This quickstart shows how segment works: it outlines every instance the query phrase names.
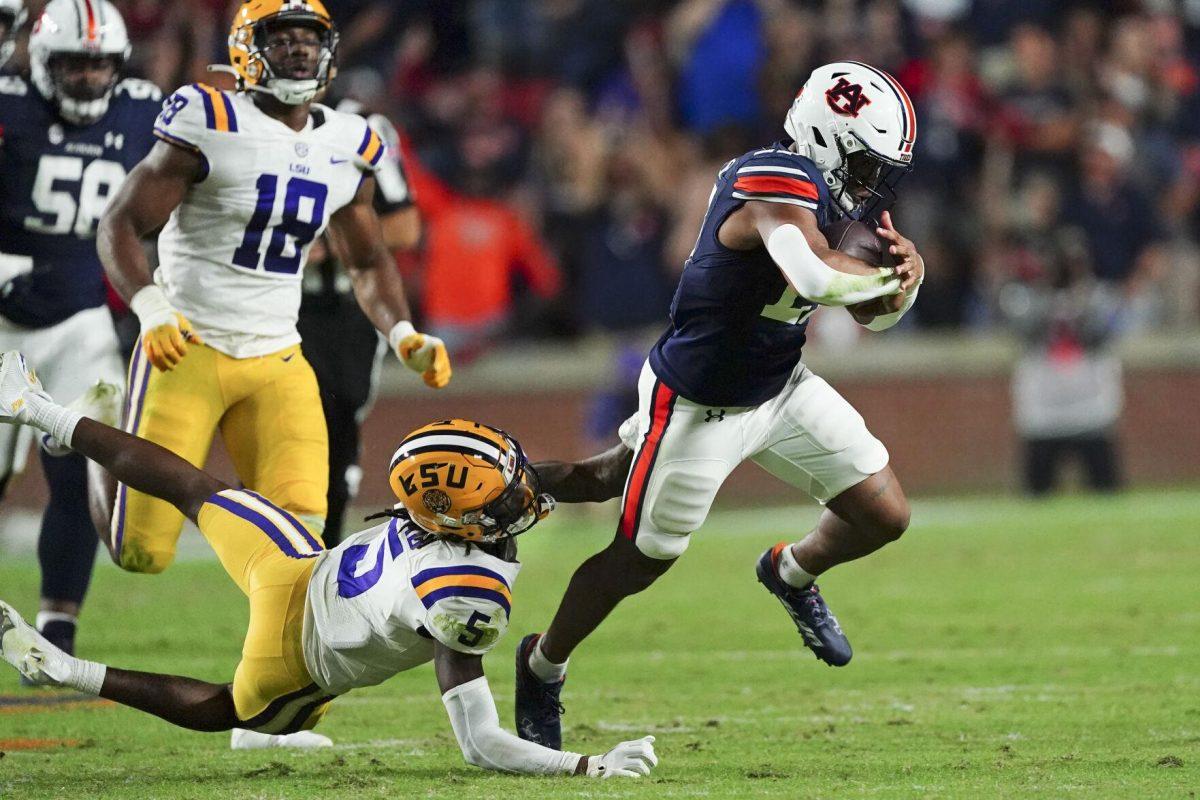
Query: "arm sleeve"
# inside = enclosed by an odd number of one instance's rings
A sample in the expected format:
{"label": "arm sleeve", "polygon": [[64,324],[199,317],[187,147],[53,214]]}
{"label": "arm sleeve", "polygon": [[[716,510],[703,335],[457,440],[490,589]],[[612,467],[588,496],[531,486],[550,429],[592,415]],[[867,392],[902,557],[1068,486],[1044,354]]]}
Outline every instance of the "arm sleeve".
{"label": "arm sleeve", "polygon": [[465,759],[468,763],[485,769],[516,773],[559,775],[573,775],[582,755],[574,753],[554,750],[523,740],[501,728],[495,705],[486,677],[480,677],[449,690],[442,696],[452,727]]}
{"label": "arm sleeve", "polygon": [[795,225],[788,223],[777,227],[769,236],[766,243],[768,252],[791,285],[799,295],[817,304],[832,306],[845,306],[896,293],[901,285],[892,268],[880,267],[875,275],[864,276],[847,274],[831,268],[818,257],[809,245],[802,231]]}
{"label": "arm sleeve", "polygon": [[877,316],[864,326],[874,332],[878,332],[889,329],[899,322],[902,317],[910,310],[915,303],[919,292],[920,284],[918,284],[906,298],[902,307],[897,311],[889,314]]}
{"label": "arm sleeve", "polygon": [[382,140],[386,148],[375,173],[376,183],[375,209],[381,216],[413,205],[414,197],[403,164],[403,159],[397,130],[387,118],[381,114],[374,114],[369,117],[368,122],[371,128]]}

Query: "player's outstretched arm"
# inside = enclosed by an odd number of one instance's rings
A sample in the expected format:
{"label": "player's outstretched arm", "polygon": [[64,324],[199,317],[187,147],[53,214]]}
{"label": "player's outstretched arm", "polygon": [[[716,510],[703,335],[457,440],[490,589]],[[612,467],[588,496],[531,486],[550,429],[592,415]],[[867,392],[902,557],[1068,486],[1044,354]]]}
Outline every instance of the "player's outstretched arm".
{"label": "player's outstretched arm", "polygon": [[141,240],[165,224],[176,207],[182,203],[191,185],[204,176],[204,161],[198,153],[161,141],[156,143],[146,158],[135,167],[107,207],[97,230],[97,250],[110,282],[135,313],[141,324],[143,350],[153,365],[162,370],[172,369],[186,355],[187,341],[199,341],[187,320],[173,308],[161,290],[152,283],[151,268]]}
{"label": "player's outstretched arm", "polygon": [[633,451],[623,444],[618,444],[605,452],[577,462],[543,461],[534,463],[533,467],[538,476],[540,491],[550,495],[559,503],[603,502],[621,496],[633,457]]}
{"label": "player's outstretched arm", "polygon": [[368,175],[362,182],[354,199],[331,216],[328,231],[328,239],[350,276],[356,298],[365,315],[385,337],[404,365],[421,374],[426,384],[433,388],[440,388],[449,382],[451,374],[450,362],[444,345],[440,339],[416,332],[410,321],[411,315],[402,282],[390,252],[386,247],[380,221],[374,209],[375,179]]}
{"label": "player's outstretched arm", "polygon": [[203,503],[214,494],[229,487],[163,447],[85,417],[59,405],[43,391],[40,382],[19,352],[11,351],[0,355],[0,422],[30,425],[49,434],[63,444],[100,464],[118,480],[139,491],[166,500],[194,521]]}
{"label": "player's outstretched arm", "polygon": [[894,268],[872,265],[832,249],[819,228],[816,216],[808,209],[793,205],[754,200],[747,202],[725,222],[719,234],[723,244],[734,249],[749,249],[764,246],[794,290],[802,297],[822,305],[845,306],[900,292],[916,281],[910,264],[904,261]]}
{"label": "player's outstretched arm", "polygon": [[435,644],[435,671],[454,732],[467,762],[485,769],[518,773],[570,775],[586,775],[590,777],[636,777],[648,775],[658,760],[653,750],[653,736],[619,744],[603,756],[590,756],[554,750],[523,740],[500,727],[498,714],[482,666],[482,656],[459,653],[439,642]]}

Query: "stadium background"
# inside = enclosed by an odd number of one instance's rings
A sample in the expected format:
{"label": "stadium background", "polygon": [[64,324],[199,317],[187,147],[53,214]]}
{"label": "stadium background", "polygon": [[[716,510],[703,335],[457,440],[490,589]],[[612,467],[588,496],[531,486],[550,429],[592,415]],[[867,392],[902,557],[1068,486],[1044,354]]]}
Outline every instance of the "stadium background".
{"label": "stadium background", "polygon": [[[692,244],[714,174],[727,157],[780,138],[783,114],[811,67],[835,58],[867,60],[894,73],[913,95],[920,126],[914,170],[902,187],[896,222],[925,252],[929,271],[919,304],[903,325],[883,335],[861,335],[840,311],[817,314],[805,359],[847,396],[889,448],[909,491],[1020,490],[1021,445],[1012,420],[1011,377],[1016,361],[1039,347],[1048,364],[1069,367],[1082,351],[1068,326],[1031,345],[1019,314],[1032,297],[1101,297],[1105,344],[1122,358],[1125,402],[1115,436],[1129,485],[1194,483],[1200,476],[1200,430],[1189,412],[1200,389],[1200,258],[1200,2],[1062,2],[697,0],[646,2],[598,0],[334,0],[329,4],[342,32],[336,93],[387,114],[400,126],[426,232],[421,252],[397,258],[424,327],[447,337],[457,372],[450,388],[434,395],[388,359],[377,404],[365,427],[363,506],[389,501],[382,467],[401,433],[434,417],[474,416],[512,429],[535,456],[577,456],[612,441],[616,425],[635,403],[633,382],[647,346],[661,330],[675,278]],[[227,23],[237,2],[117,1],[134,39],[129,70],[168,90],[188,81],[222,82],[204,66],[224,62]],[[752,468],[739,473],[722,500],[799,499]],[[12,491],[1,515],[34,512],[45,497],[33,473]]]}

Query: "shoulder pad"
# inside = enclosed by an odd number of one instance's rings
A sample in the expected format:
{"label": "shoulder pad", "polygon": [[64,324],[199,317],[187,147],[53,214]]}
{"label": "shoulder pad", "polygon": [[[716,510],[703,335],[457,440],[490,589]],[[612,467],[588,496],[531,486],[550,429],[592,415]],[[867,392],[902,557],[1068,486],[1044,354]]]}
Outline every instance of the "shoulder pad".
{"label": "shoulder pad", "polygon": [[382,160],[388,148],[385,141],[371,124],[365,119],[356,115],[347,115],[352,117],[355,123],[354,129],[358,137],[358,143],[355,149],[357,157],[356,161],[363,170],[375,171]]}
{"label": "shoulder pad", "polygon": [[741,162],[734,165],[734,173],[731,177],[733,198],[745,200],[762,200],[800,205],[815,210],[819,205],[821,198],[820,186],[823,179],[818,170],[807,158],[786,150],[769,148],[749,153]]}
{"label": "shoulder pad", "polygon": [[511,606],[511,594],[507,579],[498,572],[472,563],[422,569],[411,578],[414,589],[426,609],[425,627],[432,636],[450,649],[471,654],[483,654],[495,645],[507,627]]}
{"label": "shoulder pad", "polygon": [[162,91],[154,84],[147,80],[136,78],[126,78],[119,82],[115,89],[115,94],[127,96],[134,100],[161,101],[163,96]]}
{"label": "shoulder pad", "polygon": [[236,133],[238,129],[237,117],[232,102],[225,93],[205,84],[196,83],[181,87],[163,102],[163,108],[154,124],[155,134],[172,143],[203,152],[216,134]]}

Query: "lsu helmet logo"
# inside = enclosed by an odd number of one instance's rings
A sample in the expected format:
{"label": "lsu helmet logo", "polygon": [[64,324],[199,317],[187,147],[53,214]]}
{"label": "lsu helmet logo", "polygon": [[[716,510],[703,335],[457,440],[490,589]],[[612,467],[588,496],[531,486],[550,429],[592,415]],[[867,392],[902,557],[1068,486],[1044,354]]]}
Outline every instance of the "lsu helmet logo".
{"label": "lsu helmet logo", "polygon": [[425,531],[438,536],[472,542],[493,542],[522,533],[548,514],[554,504],[551,498],[539,493],[537,477],[516,440],[501,430],[475,422],[455,419],[430,424],[410,433],[403,441],[393,457],[389,473],[391,488],[410,519]]}
{"label": "lsu helmet logo", "polygon": [[862,86],[856,83],[852,84],[844,76],[838,78],[837,83],[825,93],[827,105],[835,112],[844,116],[857,117],[864,106],[870,104],[871,100],[863,94]]}

